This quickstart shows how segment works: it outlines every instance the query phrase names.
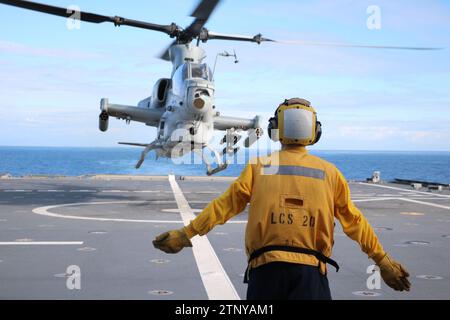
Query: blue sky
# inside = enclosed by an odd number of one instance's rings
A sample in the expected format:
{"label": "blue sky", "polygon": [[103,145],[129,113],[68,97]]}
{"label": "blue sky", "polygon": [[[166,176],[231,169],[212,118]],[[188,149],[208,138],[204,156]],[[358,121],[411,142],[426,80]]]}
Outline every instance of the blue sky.
{"label": "blue sky", "polygon": [[[208,55],[207,62],[213,64],[217,52],[236,49],[240,63],[235,65],[232,60],[219,60],[216,76],[216,103],[222,114],[249,117],[259,114],[267,119],[283,98],[299,96],[310,100],[316,108],[324,128],[323,138],[315,149],[353,150],[450,150],[450,49],[438,51],[402,51],[315,47],[211,41],[205,45]],[[129,126],[112,118],[107,134],[98,131],[99,98],[107,97],[113,102],[133,105],[150,94],[155,80],[170,75],[171,65],[154,57],[171,41],[164,34],[126,27],[115,28],[110,24],[95,25],[83,22],[80,30],[67,30],[65,19],[0,5],[0,135],[0,145],[41,146],[115,146],[117,141],[148,142],[155,137],[155,129],[136,123]],[[260,32],[267,37],[277,39],[415,46],[450,47],[450,1],[418,0],[370,0],[302,1],[224,0],[207,25],[209,29],[218,32],[254,35]],[[50,4],[62,6],[77,5],[83,10],[165,24],[173,22],[185,27],[193,20],[189,16],[197,2],[184,0],[161,1],[47,0]],[[369,17],[366,11],[369,5],[377,5],[381,10],[381,30],[368,30],[366,22]]]}

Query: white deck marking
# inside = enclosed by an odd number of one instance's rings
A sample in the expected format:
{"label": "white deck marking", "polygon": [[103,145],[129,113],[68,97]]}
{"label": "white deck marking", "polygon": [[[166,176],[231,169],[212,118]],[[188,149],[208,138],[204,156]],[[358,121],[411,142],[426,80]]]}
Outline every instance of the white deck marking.
{"label": "white deck marking", "polygon": [[26,246],[51,245],[82,245],[85,243],[82,241],[33,241],[29,242],[0,242],[0,246]]}
{"label": "white deck marking", "polygon": [[[21,190],[13,190],[10,189],[6,190],[0,190],[0,192],[11,193],[21,193],[25,192],[42,193],[85,193],[90,192],[94,193],[98,192],[105,193],[127,193],[131,192],[138,193],[165,193],[172,194],[172,191],[156,190],[107,190],[109,189],[101,190],[92,190],[88,189],[74,190],[52,189],[46,190],[48,189],[25,190],[19,189]],[[222,192],[216,191],[199,191],[195,194],[219,194]],[[189,194],[192,192],[188,191],[183,194]]]}
{"label": "white deck marking", "polygon": [[429,196],[432,195],[438,197],[450,198],[450,195],[445,195],[428,192],[419,191],[413,190],[409,190],[402,188],[389,186],[379,185],[372,184],[363,182],[359,182],[359,184],[369,186],[383,188],[389,189],[402,191],[405,192],[416,193],[421,194],[425,194]]}
{"label": "white deck marking", "polygon": [[435,207],[445,209],[450,210],[450,207],[438,204],[427,202],[415,200],[407,198],[398,198],[398,200],[400,200],[414,203],[426,205]]}
{"label": "white deck marking", "polygon": [[359,202],[378,201],[395,200],[399,200],[409,202],[426,205],[444,209],[450,210],[450,207],[438,204],[427,202],[416,200],[410,198],[398,197],[394,198],[391,197],[387,198],[381,198],[365,199],[351,200],[354,202]]}
{"label": "white deck marking", "polygon": [[50,210],[58,208],[67,207],[71,207],[85,205],[96,205],[119,204],[144,203],[150,202],[153,203],[172,203],[175,201],[156,200],[158,201],[122,201],[100,202],[74,203],[58,205],[49,206],[36,208],[32,210],[33,213],[45,216],[52,217],[69,219],[80,220],[102,221],[123,222],[146,223],[183,223],[182,221],[176,220],[149,220],[131,219],[109,218],[87,217],[82,216],[68,215],[49,212]]}
{"label": "white deck marking", "polygon": [[[205,236],[199,237],[197,236],[191,239],[193,246],[193,252],[205,289],[210,300],[240,300],[240,298],[219,260],[207,237]],[[173,191],[174,196],[180,210],[182,219],[185,225],[189,224],[191,220],[195,219],[195,216],[189,204],[175,179],[175,175],[169,175],[169,181]]]}
{"label": "white deck marking", "polygon": [[352,199],[353,202],[363,202],[380,201],[390,200],[394,199],[394,200],[398,198],[386,197],[382,197],[384,198],[376,198],[360,199]]}
{"label": "white deck marking", "polygon": [[197,192],[194,193],[198,194],[222,194],[222,192],[216,191],[201,191]]}
{"label": "white deck marking", "polygon": [[[180,211],[177,207],[176,209],[164,209],[160,210],[163,212],[174,213],[180,213]],[[195,213],[199,213],[203,211],[204,210],[198,209],[193,209],[191,210]]]}
{"label": "white deck marking", "polygon": [[412,199],[425,200],[444,201],[449,201],[449,199],[444,198],[428,197],[420,195],[421,196],[409,196],[408,199]]}
{"label": "white deck marking", "polygon": [[195,200],[191,201],[189,201],[190,203],[197,204],[208,204],[212,201]]}

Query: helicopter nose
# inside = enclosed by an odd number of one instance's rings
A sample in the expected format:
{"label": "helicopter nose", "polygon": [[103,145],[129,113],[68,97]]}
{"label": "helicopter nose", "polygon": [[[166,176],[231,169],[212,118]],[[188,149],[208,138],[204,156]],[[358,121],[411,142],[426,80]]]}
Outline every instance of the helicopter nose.
{"label": "helicopter nose", "polygon": [[211,104],[211,99],[210,92],[206,89],[201,88],[197,88],[193,93],[192,99],[192,103],[191,104],[194,110],[198,112],[206,112]]}

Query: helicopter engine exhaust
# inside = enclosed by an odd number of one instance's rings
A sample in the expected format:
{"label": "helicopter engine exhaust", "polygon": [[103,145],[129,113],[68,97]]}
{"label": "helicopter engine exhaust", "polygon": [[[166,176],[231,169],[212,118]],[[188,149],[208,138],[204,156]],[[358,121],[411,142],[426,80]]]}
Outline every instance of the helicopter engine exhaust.
{"label": "helicopter engine exhaust", "polygon": [[102,111],[99,117],[99,127],[100,131],[105,132],[108,130],[109,120],[109,116],[107,112],[106,111]]}

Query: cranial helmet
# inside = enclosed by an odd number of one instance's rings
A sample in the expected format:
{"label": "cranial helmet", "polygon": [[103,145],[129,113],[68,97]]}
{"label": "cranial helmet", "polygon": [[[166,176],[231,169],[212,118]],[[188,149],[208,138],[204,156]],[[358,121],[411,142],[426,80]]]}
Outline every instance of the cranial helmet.
{"label": "cranial helmet", "polygon": [[279,141],[283,144],[294,144],[306,146],[316,144],[319,140],[322,133],[321,123],[317,119],[317,115],[315,110],[311,105],[309,101],[298,98],[295,98],[286,100],[276,109],[274,117],[269,119],[268,132],[270,138],[274,141]]}

